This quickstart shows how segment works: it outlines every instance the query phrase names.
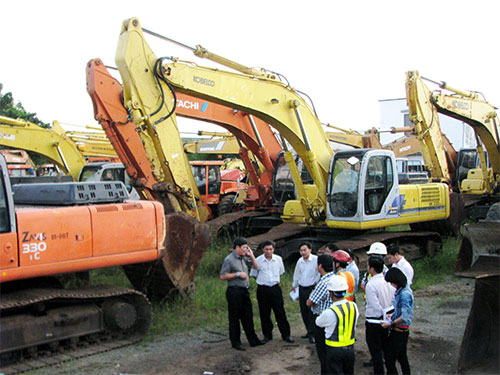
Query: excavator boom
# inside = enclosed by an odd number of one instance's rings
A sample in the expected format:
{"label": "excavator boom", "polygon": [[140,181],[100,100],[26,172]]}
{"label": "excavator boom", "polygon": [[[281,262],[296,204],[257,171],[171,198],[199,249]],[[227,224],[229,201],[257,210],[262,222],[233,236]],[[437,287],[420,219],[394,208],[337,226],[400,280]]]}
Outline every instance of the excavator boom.
{"label": "excavator boom", "polygon": [[0,116],[0,129],[3,135],[0,139],[0,144],[12,148],[35,152],[46,157],[59,166],[64,171],[77,180],[81,169],[86,163],[85,158],[78,148],[76,144],[65,136],[65,132],[56,121],[53,124],[53,128],[49,129],[43,128],[27,121]]}
{"label": "excavator boom", "polygon": [[[479,178],[469,183],[469,187],[463,184],[459,187],[462,192],[470,194],[478,194],[481,190],[488,194],[498,194],[500,187],[500,140],[498,116],[494,107],[484,100],[480,98],[478,93],[456,89],[444,83],[439,84],[441,88],[452,91],[453,94],[446,94],[440,91],[431,92],[423,81],[425,78],[420,76],[418,71],[411,71],[407,73],[406,87],[408,104],[410,111],[410,118],[414,125],[417,136],[422,143],[422,150],[426,164],[430,167],[433,177],[442,178],[450,182],[452,181],[450,169],[446,157],[446,149],[443,143],[443,138],[439,124],[438,113],[463,121],[473,128],[478,141],[478,152],[481,163],[481,172]],[[487,151],[491,166],[491,175],[487,168],[485,156],[483,150],[483,144]]]}
{"label": "excavator boom", "polygon": [[[151,127],[147,133],[145,127],[140,127],[130,121],[127,111],[121,103],[122,88],[118,81],[111,76],[99,59],[90,61],[87,65],[87,89],[94,105],[95,118],[100,123],[124,165],[130,177],[135,180],[135,186],[142,198],[148,200],[158,200],[163,204],[166,222],[165,252],[160,256],[160,262],[135,264],[124,267],[127,276],[133,285],[154,298],[164,298],[176,290],[186,296],[192,291],[195,272],[209,241],[208,227],[197,220],[203,210],[197,206],[198,201],[192,194],[199,194],[186,158],[185,161],[189,174],[176,180],[189,182],[192,177],[194,186],[192,190],[180,188],[173,178],[176,173],[169,169],[170,163],[163,156],[163,152],[157,154],[157,150],[162,150],[158,139],[152,140],[157,137],[156,127]],[[185,157],[179,137],[180,152],[174,149],[175,155],[170,154],[170,160]],[[175,145],[176,137],[171,140]]]}
{"label": "excavator boom", "polygon": [[422,145],[421,150],[426,165],[429,169],[433,178],[446,182],[451,185],[452,179],[452,173],[449,169],[441,130],[439,125],[438,112],[436,108],[431,104],[431,93],[419,77],[418,72],[407,72],[406,88],[407,98],[410,115],[410,119],[414,125],[416,134]]}
{"label": "excavator boom", "polygon": [[[133,80],[142,81],[151,90],[153,86],[159,93],[151,98],[161,98],[163,93],[170,91],[169,85],[177,92],[188,94],[247,113],[264,121],[276,129],[302,158],[314,181],[314,185],[307,196],[301,196],[303,214],[298,215],[320,220],[326,204],[326,183],[330,160],[333,153],[319,121],[304,99],[292,88],[278,80],[271,74],[251,76],[182,63],[164,64],[165,59],[157,59],[151,51],[143,36],[142,29],[137,19],[130,19],[124,22],[122,29],[121,44],[117,53],[117,64],[125,69],[124,61],[133,61],[135,71],[130,69],[121,73],[124,85]],[[159,105],[155,102],[157,106],[140,104],[147,113],[140,114],[145,117],[150,116]],[[145,71],[153,73],[149,78],[144,75]],[[296,177],[295,183],[300,184],[300,177]]]}

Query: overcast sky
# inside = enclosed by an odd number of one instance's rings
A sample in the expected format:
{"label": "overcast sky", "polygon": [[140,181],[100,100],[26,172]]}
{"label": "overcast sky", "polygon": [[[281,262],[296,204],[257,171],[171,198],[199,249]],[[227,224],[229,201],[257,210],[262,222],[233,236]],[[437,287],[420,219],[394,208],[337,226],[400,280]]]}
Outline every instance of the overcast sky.
{"label": "overcast sky", "polygon": [[[0,81],[3,85],[3,93],[12,92],[16,101],[21,101],[27,110],[37,113],[44,122],[59,121],[68,129],[68,124],[96,126],[91,101],[86,91],[85,67],[88,60],[99,57],[108,65],[116,66],[114,58],[122,22],[129,17],[138,17],[143,27],[191,46],[200,44],[211,51],[248,66],[263,67],[286,76],[292,86],[311,96],[321,121],[346,128],[364,130],[380,124],[379,100],[405,97],[405,71],[418,69],[422,75],[437,80],[443,80],[458,88],[480,91],[492,105],[500,105],[500,71],[498,62],[500,1],[463,0],[377,1],[290,0],[212,1],[189,0],[179,1],[93,1],[4,1],[1,8],[2,22]],[[207,61],[197,58],[189,51],[146,36],[157,56],[177,56],[207,66]],[[192,131],[194,126],[180,119],[180,129]]]}

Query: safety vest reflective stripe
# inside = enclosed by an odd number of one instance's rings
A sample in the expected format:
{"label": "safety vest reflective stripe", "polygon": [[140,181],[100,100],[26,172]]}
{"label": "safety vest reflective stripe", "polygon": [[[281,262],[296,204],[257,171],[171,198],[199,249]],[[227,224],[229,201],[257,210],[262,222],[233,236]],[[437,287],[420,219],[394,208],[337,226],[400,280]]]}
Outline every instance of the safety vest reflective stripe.
{"label": "safety vest reflective stripe", "polygon": [[350,301],[354,302],[354,287],[355,281],[354,277],[352,273],[348,271],[344,271],[346,272],[340,272],[339,275],[343,276],[346,280],[348,285],[348,289],[346,294],[345,297],[348,301]]}
{"label": "safety vest reflective stripe", "polygon": [[[356,314],[354,303],[347,301],[344,303],[339,305],[335,305],[330,307],[334,312],[337,316],[338,322],[336,329],[330,338],[325,339],[326,345],[333,347],[343,347],[352,345],[355,341],[354,334],[354,325]],[[336,341],[335,333],[336,331],[338,338]],[[342,311],[338,308],[341,307]]]}

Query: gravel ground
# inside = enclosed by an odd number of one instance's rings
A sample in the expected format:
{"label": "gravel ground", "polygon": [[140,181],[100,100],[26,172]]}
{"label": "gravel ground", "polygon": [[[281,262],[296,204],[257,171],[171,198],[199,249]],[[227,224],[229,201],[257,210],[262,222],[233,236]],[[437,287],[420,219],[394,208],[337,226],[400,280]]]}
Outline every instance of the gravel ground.
{"label": "gravel ground", "polygon": [[[266,374],[272,375],[283,374],[319,374],[319,365],[314,346],[299,337],[305,333],[299,315],[289,317],[296,343],[290,344],[276,339],[261,347],[249,348],[244,352],[238,352],[231,349],[226,332],[212,332],[204,329],[200,329],[172,336],[159,337],[153,342],[146,342],[48,368],[30,372],[29,375],[42,374],[81,374],[85,375],[110,374],[116,375],[151,374],[239,374],[257,375]],[[459,349],[471,303],[474,286],[473,280],[469,279],[450,278],[448,282],[433,286],[415,293],[415,315],[410,336],[408,351],[413,374],[455,374]],[[357,374],[370,374],[370,368],[362,368],[363,361],[368,360],[367,349],[364,336],[364,325],[361,318],[357,328],[357,341],[355,345]],[[360,311],[364,315],[364,303],[359,303]]]}

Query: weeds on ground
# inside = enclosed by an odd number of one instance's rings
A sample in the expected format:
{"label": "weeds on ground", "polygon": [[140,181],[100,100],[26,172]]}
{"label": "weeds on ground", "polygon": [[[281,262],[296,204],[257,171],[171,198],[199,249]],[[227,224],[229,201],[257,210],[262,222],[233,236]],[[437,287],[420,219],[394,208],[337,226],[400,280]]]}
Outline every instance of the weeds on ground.
{"label": "weeds on ground", "polygon": [[428,286],[436,284],[452,276],[457,257],[461,239],[453,237],[443,238],[443,250],[432,257],[427,257],[411,262],[415,272],[414,279],[411,288],[414,290],[422,289]]}
{"label": "weeds on ground", "polygon": [[127,288],[133,288],[127,277],[124,272],[121,266],[115,267],[109,267],[100,269],[90,270],[90,280],[92,285],[112,285]]}
{"label": "weeds on ground", "polygon": [[[213,330],[223,333],[227,332],[227,304],[225,294],[228,282],[220,280],[219,275],[224,258],[230,253],[231,244],[223,242],[216,242],[211,245],[205,253],[196,274],[196,290],[189,301],[178,296],[175,300],[153,305],[153,322],[148,334],[148,339],[160,335],[177,333],[196,328],[203,328],[209,330]],[[293,266],[287,266],[285,274],[280,278],[285,302],[285,308],[289,320],[300,319],[298,301],[294,302],[287,296],[293,280]],[[254,278],[250,278],[250,294],[252,302],[255,328],[258,333],[261,329],[256,294],[256,283]]]}
{"label": "weeds on ground", "polygon": [[[214,242],[206,251],[196,273],[196,290],[189,300],[179,297],[153,305],[153,316],[152,325],[147,335],[147,339],[152,340],[157,336],[173,334],[197,328],[227,332],[227,305],[225,294],[227,283],[219,278],[220,270],[224,259],[230,252],[231,244],[227,242]],[[411,289],[416,290],[444,281],[452,275],[458,252],[460,240],[456,238],[445,238],[443,242],[443,251],[438,253],[433,257],[428,257],[412,262],[416,274]],[[291,323],[301,319],[298,301],[292,301],[288,296],[293,279],[294,264],[287,265],[285,274],[281,278],[281,287],[283,292],[287,317]],[[127,287],[131,286],[120,266],[91,271],[91,279],[93,284],[112,284]],[[250,278],[250,293],[253,308],[255,328],[258,333],[261,329],[256,294],[256,283],[254,278]]]}

